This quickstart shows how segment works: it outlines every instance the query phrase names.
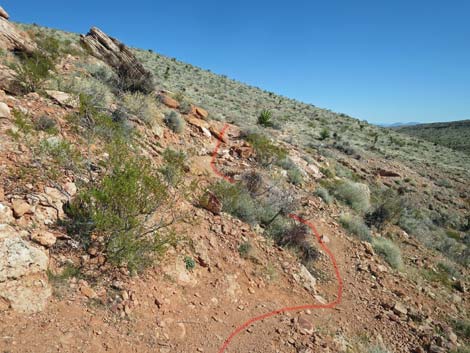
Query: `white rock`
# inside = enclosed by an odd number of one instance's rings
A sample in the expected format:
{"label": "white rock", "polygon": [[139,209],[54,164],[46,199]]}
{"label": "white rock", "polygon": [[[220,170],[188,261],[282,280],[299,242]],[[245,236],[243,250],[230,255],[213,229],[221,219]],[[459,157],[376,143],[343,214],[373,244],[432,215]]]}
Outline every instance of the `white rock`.
{"label": "white rock", "polygon": [[41,311],[45,306],[52,292],[50,286],[48,285],[46,271],[48,263],[48,259],[47,254],[23,240],[18,232],[11,227],[6,225],[0,225],[0,300],[8,306],[19,312],[31,313]]}
{"label": "white rock", "polygon": [[76,187],[75,183],[71,182],[69,182],[65,184],[64,189],[70,196],[74,196],[75,195],[77,191],[77,187]]}
{"label": "white rock", "polygon": [[5,118],[9,119],[11,116],[10,107],[9,109],[8,105],[2,102],[0,102],[0,118]]}
{"label": "white rock", "polygon": [[7,206],[1,203],[0,204],[0,224],[6,224],[10,223],[14,221],[13,214],[12,210]]}
{"label": "white rock", "polygon": [[71,108],[78,108],[79,104],[77,97],[75,97],[67,93],[59,91],[51,90],[46,90],[47,95],[54,100],[63,106]]}

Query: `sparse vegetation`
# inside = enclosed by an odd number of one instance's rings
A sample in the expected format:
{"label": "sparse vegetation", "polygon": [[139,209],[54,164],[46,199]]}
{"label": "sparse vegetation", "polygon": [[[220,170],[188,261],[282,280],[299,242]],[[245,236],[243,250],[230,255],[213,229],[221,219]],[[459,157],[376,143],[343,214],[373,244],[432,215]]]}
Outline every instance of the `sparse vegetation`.
{"label": "sparse vegetation", "polygon": [[320,197],[323,201],[329,205],[333,202],[333,197],[329,194],[328,190],[322,187],[318,187],[315,191],[315,195]]}
{"label": "sparse vegetation", "polygon": [[386,262],[391,266],[396,269],[400,269],[403,267],[403,263],[400,250],[398,246],[390,240],[382,237],[380,238],[374,238],[372,242],[373,247],[376,252],[385,259]]}
{"label": "sparse vegetation", "polygon": [[171,111],[171,112],[165,115],[165,122],[168,127],[174,132],[178,134],[180,134],[184,132],[185,127],[185,123],[184,119],[180,116],[180,114],[174,111]]}
{"label": "sparse vegetation", "polygon": [[371,239],[371,235],[370,230],[360,217],[356,216],[353,216],[349,214],[343,214],[340,218],[340,222],[343,227],[351,233],[356,236],[361,240],[370,241]]}
{"label": "sparse vegetation", "polygon": [[47,56],[38,51],[29,54],[19,54],[19,63],[12,66],[17,75],[16,77],[19,83],[23,88],[26,93],[34,92],[42,88],[46,80],[51,77],[51,72],[54,68],[54,62]]}
{"label": "sparse vegetation", "polygon": [[256,153],[256,158],[263,166],[268,166],[277,161],[286,158],[286,151],[282,148],[274,144],[270,139],[263,135],[258,133],[249,133],[246,137],[246,139],[253,147]]}
{"label": "sparse vegetation", "polygon": [[336,198],[350,206],[354,210],[358,212],[364,212],[368,210],[370,206],[369,192],[368,188],[366,184],[358,183],[346,180],[339,183],[333,184],[333,188],[330,190]]}

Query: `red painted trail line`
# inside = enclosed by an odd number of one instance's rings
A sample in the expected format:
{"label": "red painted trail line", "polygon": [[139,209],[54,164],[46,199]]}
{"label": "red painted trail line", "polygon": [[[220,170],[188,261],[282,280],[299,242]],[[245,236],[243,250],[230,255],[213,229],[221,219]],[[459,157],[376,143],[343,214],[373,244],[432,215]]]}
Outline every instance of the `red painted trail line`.
{"label": "red painted trail line", "polygon": [[[336,300],[326,304],[309,304],[305,305],[281,308],[250,319],[235,329],[224,342],[218,353],[224,353],[233,339],[241,332],[254,323],[274,316],[285,312],[312,309],[332,309],[342,302],[343,283],[337,264],[335,257],[323,241],[322,241],[319,233],[314,225],[308,221],[294,214],[288,214],[289,217],[299,222],[308,226],[312,231],[321,247],[328,256],[334,268],[335,275],[338,283],[338,288]],[[214,172],[219,176],[231,183],[235,183],[234,179],[222,173],[217,167],[215,163],[218,151],[222,142],[222,139],[229,125],[225,124],[219,135],[216,146],[212,155],[211,166]]]}

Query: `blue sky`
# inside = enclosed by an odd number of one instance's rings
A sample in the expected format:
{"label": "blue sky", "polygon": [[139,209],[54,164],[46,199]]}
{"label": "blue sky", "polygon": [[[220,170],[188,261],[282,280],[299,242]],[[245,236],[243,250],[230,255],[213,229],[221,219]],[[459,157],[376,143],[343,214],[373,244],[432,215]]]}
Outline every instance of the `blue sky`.
{"label": "blue sky", "polygon": [[289,1],[241,0],[234,1],[214,0],[182,1],[135,0],[131,2],[116,0],[82,0],[78,1],[56,0],[5,0],[0,3],[15,21],[38,24],[79,33],[86,33],[91,25],[95,25],[129,45],[155,51],[250,84],[313,104],[375,123],[415,121],[423,122],[470,119],[470,0],[395,0],[391,1],[351,0],[293,0]]}

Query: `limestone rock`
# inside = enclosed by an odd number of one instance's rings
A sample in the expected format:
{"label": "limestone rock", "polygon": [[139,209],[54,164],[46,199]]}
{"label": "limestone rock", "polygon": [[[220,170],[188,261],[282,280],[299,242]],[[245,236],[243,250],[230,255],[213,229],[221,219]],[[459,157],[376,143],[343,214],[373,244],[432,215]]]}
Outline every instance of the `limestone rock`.
{"label": "limestone rock", "polygon": [[9,119],[11,116],[10,109],[6,103],[0,102],[0,119],[3,118]]}
{"label": "limestone rock", "polygon": [[[37,49],[36,45],[31,39],[27,33],[18,29],[15,25],[8,21],[6,17],[0,15],[0,48],[14,51],[13,50],[31,53]],[[8,15],[2,8],[4,14]]]}
{"label": "limestone rock", "polygon": [[304,284],[306,288],[310,290],[315,291],[316,287],[316,279],[304,265],[300,265],[300,270],[299,275]]}
{"label": "limestone rock", "polygon": [[145,89],[149,94],[153,89],[153,85],[150,85],[153,79],[151,72],[144,68],[142,64],[135,56],[128,47],[116,39],[109,36],[96,27],[92,27],[87,35],[81,35],[81,41],[84,46],[88,48],[92,55],[102,60],[115,69],[119,74],[124,72],[127,77],[132,77],[135,83],[139,85],[139,90]]}
{"label": "limestone rock", "polygon": [[77,187],[74,182],[69,182],[65,184],[64,189],[70,196],[74,196],[77,192]]}
{"label": "limestone rock", "polygon": [[48,257],[43,251],[35,247],[24,241],[12,227],[4,225],[0,225],[0,297],[5,305],[19,312],[31,313],[40,311],[44,308],[51,293],[51,289],[47,281],[46,271],[48,262]]}
{"label": "limestone rock", "polygon": [[46,90],[47,95],[62,106],[72,108],[78,108],[79,104],[77,97],[75,97],[67,93],[59,91],[53,90]]}
{"label": "limestone rock", "polygon": [[7,206],[1,203],[0,204],[0,224],[8,224],[14,221],[13,214],[12,210]]}

